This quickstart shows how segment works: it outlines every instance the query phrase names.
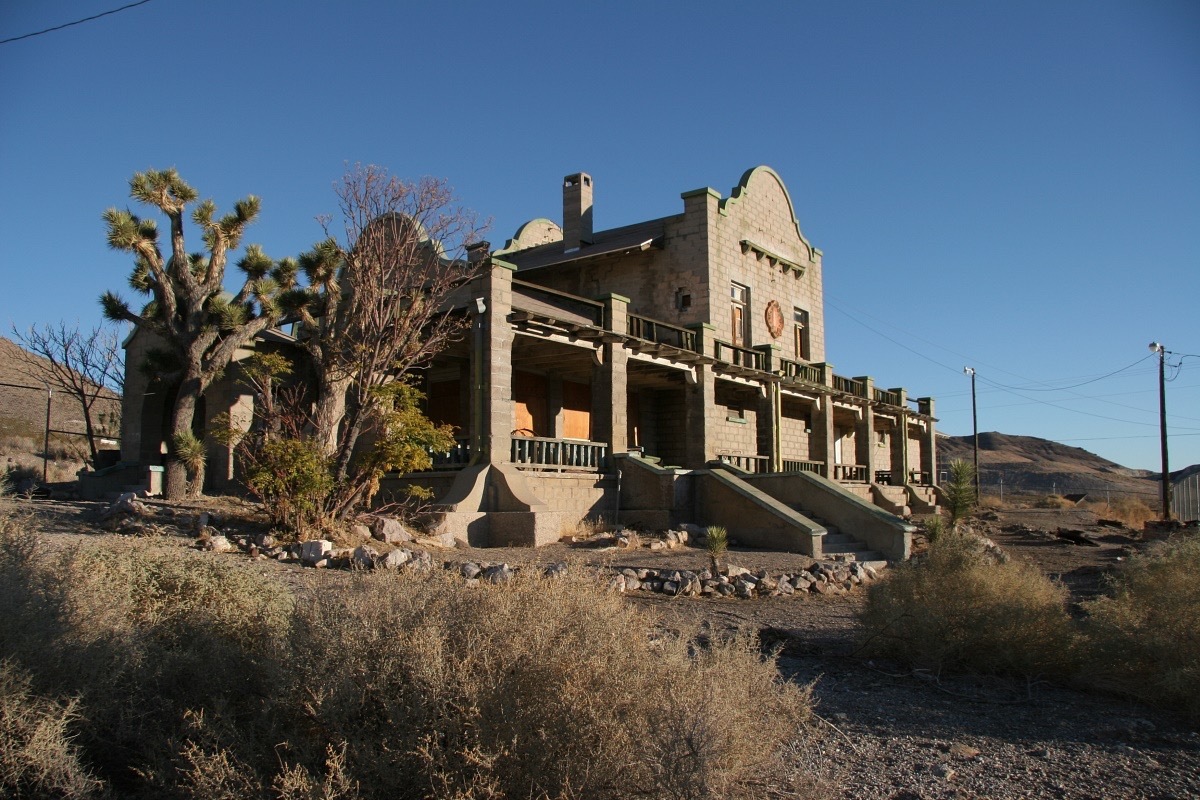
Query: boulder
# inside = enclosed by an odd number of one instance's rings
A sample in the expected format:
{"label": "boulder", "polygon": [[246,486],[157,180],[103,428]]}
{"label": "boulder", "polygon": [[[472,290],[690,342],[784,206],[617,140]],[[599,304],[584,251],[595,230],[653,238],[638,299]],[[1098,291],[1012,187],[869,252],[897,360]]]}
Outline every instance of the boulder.
{"label": "boulder", "polygon": [[401,544],[415,541],[415,537],[398,520],[388,517],[374,517],[370,526],[371,536],[377,540],[391,544]]}
{"label": "boulder", "polygon": [[319,539],[301,543],[300,552],[300,559],[303,564],[307,566],[315,566],[320,562],[326,560],[333,551],[333,542],[323,539]]}

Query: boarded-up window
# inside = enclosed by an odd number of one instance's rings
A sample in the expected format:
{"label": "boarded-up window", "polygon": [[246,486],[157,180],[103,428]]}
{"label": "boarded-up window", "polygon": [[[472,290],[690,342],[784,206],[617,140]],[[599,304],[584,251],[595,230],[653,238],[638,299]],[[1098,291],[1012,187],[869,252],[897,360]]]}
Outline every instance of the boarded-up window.
{"label": "boarded-up window", "polygon": [[431,421],[438,425],[452,425],[457,435],[465,430],[462,417],[461,388],[461,382],[457,379],[445,381],[439,381],[431,384],[427,401],[428,409],[427,415]]}
{"label": "boarded-up window", "polygon": [[546,437],[551,433],[547,408],[547,397],[546,380],[544,376],[518,371],[513,373],[514,435]]}
{"label": "boarded-up window", "polygon": [[748,340],[747,327],[746,307],[748,302],[749,288],[736,283],[731,283],[731,336],[732,344],[736,346],[745,346]]}
{"label": "boarded-up window", "polygon": [[564,381],[562,385],[563,399],[563,438],[586,440],[591,440],[591,410],[592,398],[590,385],[568,381]]}

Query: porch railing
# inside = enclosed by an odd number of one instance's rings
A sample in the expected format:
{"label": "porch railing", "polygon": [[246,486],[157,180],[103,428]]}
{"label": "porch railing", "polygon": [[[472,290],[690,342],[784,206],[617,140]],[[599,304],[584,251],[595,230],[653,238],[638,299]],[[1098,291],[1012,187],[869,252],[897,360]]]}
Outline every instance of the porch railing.
{"label": "porch railing", "polygon": [[811,473],[821,475],[824,473],[825,463],[820,461],[794,460],[784,459],[782,463],[782,471],[786,473],[803,472]]}
{"label": "porch railing", "polygon": [[722,462],[751,473],[764,473],[770,471],[770,459],[766,456],[718,453],[717,458]]}
{"label": "porch railing", "polygon": [[440,452],[427,448],[426,452],[431,457],[431,470],[447,470],[460,469],[469,463],[471,455],[469,437],[460,437],[455,439],[455,445],[449,450]]}
{"label": "porch railing", "polygon": [[899,392],[875,388],[874,391],[874,400],[892,406],[902,406]]}
{"label": "porch railing", "polygon": [[526,469],[600,471],[605,467],[607,445],[599,442],[533,437],[513,437],[511,446],[510,459],[513,464]]}
{"label": "porch railing", "polygon": [[841,376],[835,374],[833,377],[833,388],[838,391],[853,395],[859,397],[866,398],[866,386],[864,382]]}
{"label": "porch railing", "polygon": [[765,369],[765,358],[763,352],[737,346],[720,340],[714,340],[714,351],[713,356],[719,361],[749,369],[760,370]]}
{"label": "porch railing", "polygon": [[696,351],[696,332],[644,317],[628,314],[628,331],[631,336],[648,341],[671,346],[684,350]]}
{"label": "porch railing", "polygon": [[867,468],[865,465],[849,464],[835,464],[833,467],[834,472],[833,479],[839,481],[867,483]]}
{"label": "porch railing", "polygon": [[914,469],[909,472],[909,483],[920,486],[929,486],[933,485],[932,475],[928,472]]}
{"label": "porch railing", "polygon": [[825,365],[808,364],[781,358],[779,364],[784,377],[801,380],[809,383],[821,386],[825,385]]}

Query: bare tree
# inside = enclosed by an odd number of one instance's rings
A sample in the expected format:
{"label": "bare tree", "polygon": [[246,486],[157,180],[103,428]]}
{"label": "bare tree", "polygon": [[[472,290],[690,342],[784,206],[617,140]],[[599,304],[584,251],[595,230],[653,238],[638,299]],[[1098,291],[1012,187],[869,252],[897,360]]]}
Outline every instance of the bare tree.
{"label": "bare tree", "polygon": [[327,238],[298,259],[309,283],[302,319],[307,333],[301,339],[311,357],[317,378],[314,424],[324,455],[332,460],[335,483],[345,488],[333,511],[342,515],[369,490],[351,475],[351,457],[367,424],[387,412],[388,393],[380,390],[425,364],[462,334],[466,318],[446,313],[443,302],[454,288],[475,276],[478,267],[467,258],[467,247],[477,240],[481,231],[474,214],[459,206],[445,180],[426,178],[411,183],[393,176],[380,167],[357,165],[336,186],[342,229],[334,231],[334,217],[321,220]]}
{"label": "bare tree", "polygon": [[185,246],[184,212],[199,196],[174,169],[136,173],[130,181],[130,197],[163,213],[170,222],[169,254],[162,254],[156,221],[138,217],[130,211],[111,208],[104,213],[109,247],[134,254],[135,264],[129,280],[130,286],[153,299],[137,314],[117,295],[109,291],[100,298],[107,319],[127,321],[158,336],[164,347],[155,353],[155,371],[164,383],[178,388],[171,419],[171,437],[164,493],[169,500],[200,491],[203,475],[203,449],[191,432],[199,398],[229,363],[239,347],[279,320],[282,312],[279,299],[294,288],[297,269],[293,260],[272,261],[257,245],[250,245],[236,265],[245,277],[241,287],[232,297],[225,293],[224,280],[228,257],[239,247],[244,230],[258,215],[261,201],[252,195],[235,203],[233,212],[218,218],[215,204],[210,200],[201,201],[192,211],[191,220],[200,230],[206,252],[189,254]]}
{"label": "bare tree", "polygon": [[91,461],[95,464],[98,452],[97,439],[102,435],[111,433],[112,422],[120,418],[117,403],[123,384],[123,355],[115,330],[98,326],[87,332],[61,321],[56,325],[31,326],[25,333],[13,327],[14,338],[22,345],[18,355],[21,361],[20,368],[32,381],[44,383],[73,397],[80,404]]}

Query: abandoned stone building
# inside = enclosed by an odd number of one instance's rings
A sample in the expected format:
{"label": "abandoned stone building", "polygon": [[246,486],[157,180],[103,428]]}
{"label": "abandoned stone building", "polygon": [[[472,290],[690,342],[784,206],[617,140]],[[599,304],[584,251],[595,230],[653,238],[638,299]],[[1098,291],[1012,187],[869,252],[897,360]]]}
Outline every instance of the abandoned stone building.
{"label": "abandoned stone building", "polygon": [[[746,172],[727,197],[708,187],[682,193],[682,213],[604,231],[593,230],[593,179],[583,172],[563,179],[561,224],[544,218],[526,222],[504,246],[492,252],[483,244],[472,253],[483,265],[478,277],[448,297],[446,311],[470,316],[470,332],[429,366],[425,377],[429,416],[459,432],[452,452],[436,454],[432,471],[388,480],[383,495],[416,481],[434,490],[443,529],[474,545],[543,544],[585,516],[631,527],[660,528],[683,522],[726,525],[741,542],[807,553],[855,552],[893,559],[907,558],[913,529],[903,518],[934,507],[936,465],[934,404],[931,398],[910,399],[905,389],[876,387],[871,378],[838,376],[827,359],[822,293],[822,254],[802,235],[788,190],[774,170],[761,166]],[[123,442],[123,457],[144,466],[155,459],[161,439],[161,410],[128,408],[126,419],[140,419]],[[253,400],[231,383],[209,392],[205,414],[247,419]],[[226,489],[236,476],[233,455],[215,443],[210,446],[209,481],[212,489]],[[265,345],[287,346],[281,332]]]}

